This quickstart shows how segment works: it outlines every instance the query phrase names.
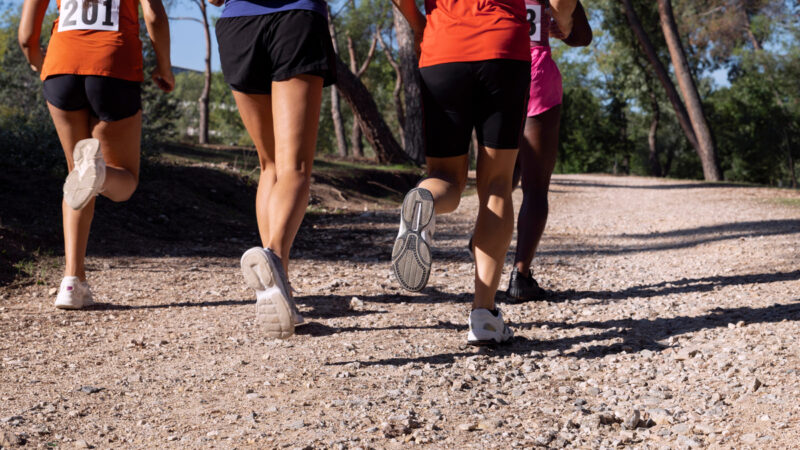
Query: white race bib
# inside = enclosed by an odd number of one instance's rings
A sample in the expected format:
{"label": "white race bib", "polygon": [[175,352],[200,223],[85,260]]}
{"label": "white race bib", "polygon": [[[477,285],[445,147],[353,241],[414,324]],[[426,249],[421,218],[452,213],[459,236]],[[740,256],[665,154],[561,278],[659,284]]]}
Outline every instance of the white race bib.
{"label": "white race bib", "polygon": [[62,0],[60,6],[59,23],[58,32],[72,30],[94,30],[119,31],[119,20],[120,0]]}
{"label": "white race bib", "polygon": [[542,5],[531,1],[526,1],[526,8],[527,18],[530,28],[529,33],[531,41],[540,41],[542,35],[541,31],[542,17]]}

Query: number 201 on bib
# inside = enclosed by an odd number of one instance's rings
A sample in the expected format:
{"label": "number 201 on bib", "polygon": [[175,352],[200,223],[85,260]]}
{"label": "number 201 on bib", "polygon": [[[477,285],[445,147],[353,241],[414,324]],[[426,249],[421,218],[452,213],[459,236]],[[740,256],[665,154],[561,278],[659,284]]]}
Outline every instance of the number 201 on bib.
{"label": "number 201 on bib", "polygon": [[81,30],[119,31],[119,18],[120,0],[62,0],[60,7],[58,31]]}

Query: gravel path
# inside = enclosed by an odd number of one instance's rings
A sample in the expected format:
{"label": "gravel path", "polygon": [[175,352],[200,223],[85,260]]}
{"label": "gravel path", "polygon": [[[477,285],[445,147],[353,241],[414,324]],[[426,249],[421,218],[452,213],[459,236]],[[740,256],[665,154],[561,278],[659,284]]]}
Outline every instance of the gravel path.
{"label": "gravel path", "polygon": [[540,284],[556,292],[552,301],[502,306],[518,337],[512,345],[490,351],[465,346],[473,268],[464,249],[476,210],[476,196],[466,197],[457,213],[438,219],[433,275],[426,291],[412,295],[399,290],[389,275],[388,261],[396,225],[396,211],[317,216],[303,225],[291,273],[301,309],[309,323],[286,341],[264,341],[254,320],[254,300],[241,279],[236,258],[90,257],[90,278],[99,308],[82,312],[54,311],[50,292],[60,281],[58,270],[51,270],[44,285],[0,289],[0,447],[27,446],[158,448],[404,448],[414,445],[436,448],[619,448],[792,448],[800,439],[800,193],[783,190],[605,176],[556,176],[552,187],[550,220],[535,268]]}

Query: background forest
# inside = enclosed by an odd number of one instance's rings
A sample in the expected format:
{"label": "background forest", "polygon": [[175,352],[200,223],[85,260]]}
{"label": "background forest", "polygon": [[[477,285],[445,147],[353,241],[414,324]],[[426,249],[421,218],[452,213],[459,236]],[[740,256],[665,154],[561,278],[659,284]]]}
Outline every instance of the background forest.
{"label": "background forest", "polygon": [[[584,2],[596,36],[590,47],[576,50],[553,41],[554,55],[564,77],[564,101],[557,173],[600,172],[743,182],[796,187],[800,154],[800,4],[797,0],[591,0]],[[317,152],[338,157],[415,164],[422,162],[421,121],[410,30],[388,0],[331,1],[331,27],[339,56],[339,86],[325,89]],[[145,83],[145,151],[153,154],[165,143],[178,142],[206,145],[243,146],[251,145],[221,73],[211,71],[208,61],[206,71],[176,70],[177,88],[171,96],[160,95],[151,83]],[[41,84],[24,61],[16,40],[19,4],[0,5],[0,144],[6,157],[0,164],[62,172],[64,161],[41,94]],[[221,9],[208,7],[204,0],[189,0],[194,15],[173,20],[194,20],[205,26],[197,28],[198,43],[210,31]],[[146,65],[153,66],[153,56],[144,33]]]}

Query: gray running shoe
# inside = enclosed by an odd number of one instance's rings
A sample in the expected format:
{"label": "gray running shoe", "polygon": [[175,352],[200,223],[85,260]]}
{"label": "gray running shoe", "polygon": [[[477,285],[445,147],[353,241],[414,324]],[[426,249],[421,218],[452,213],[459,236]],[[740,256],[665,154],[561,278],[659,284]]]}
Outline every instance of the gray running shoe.
{"label": "gray running shoe", "polygon": [[401,217],[399,231],[393,248],[391,265],[393,273],[402,287],[410,291],[421,291],[427,283],[430,274],[432,262],[430,244],[435,224],[433,196],[430,191],[422,188],[414,188],[407,193],[401,208]]}
{"label": "gray running shoe", "polygon": [[257,296],[256,311],[258,320],[262,323],[268,337],[273,338],[285,339],[294,334],[296,324],[304,322],[298,311],[294,302],[286,275],[279,257],[270,250],[258,247],[254,247],[245,252],[241,259],[242,271],[248,286],[256,290]]}

